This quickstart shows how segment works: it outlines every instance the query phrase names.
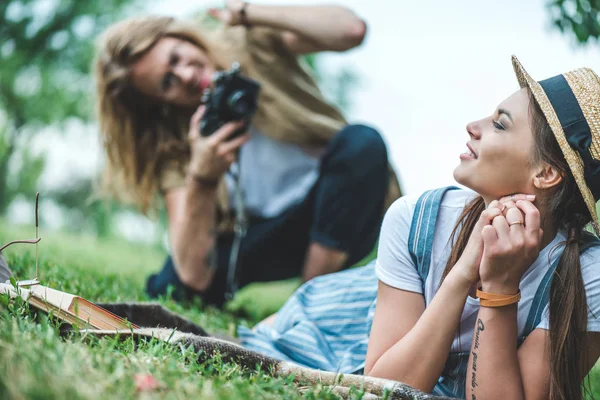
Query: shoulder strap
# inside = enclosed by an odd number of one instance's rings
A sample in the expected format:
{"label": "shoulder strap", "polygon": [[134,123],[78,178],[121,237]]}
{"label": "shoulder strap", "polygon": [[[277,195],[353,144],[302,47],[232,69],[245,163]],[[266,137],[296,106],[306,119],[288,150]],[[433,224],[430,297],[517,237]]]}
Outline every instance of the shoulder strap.
{"label": "shoulder strap", "polygon": [[418,199],[412,220],[408,243],[409,253],[424,285],[428,275],[431,259],[431,252],[434,236],[436,223],[441,202],[443,197],[447,191],[460,189],[454,186],[450,186],[425,192]]}
{"label": "shoulder strap", "polygon": [[[535,295],[533,301],[526,323],[523,334],[519,339],[519,344],[537,327],[541,320],[543,312],[549,300],[549,294],[551,285],[560,257],[557,258],[547,271],[539,285]],[[581,255],[589,249],[593,247],[600,246],[600,240],[593,235],[585,232],[582,239],[584,244],[581,248]]]}

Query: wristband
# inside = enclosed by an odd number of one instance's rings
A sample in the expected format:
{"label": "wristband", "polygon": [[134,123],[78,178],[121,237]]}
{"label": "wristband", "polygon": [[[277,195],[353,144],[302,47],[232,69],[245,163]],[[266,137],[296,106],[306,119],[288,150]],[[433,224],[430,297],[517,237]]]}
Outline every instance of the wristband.
{"label": "wristband", "polygon": [[240,17],[240,20],[241,24],[248,28],[250,27],[250,24],[248,20],[247,13],[248,2],[244,2],[242,8],[241,8],[239,13]]}
{"label": "wristband", "polygon": [[217,187],[220,182],[220,178],[209,178],[198,175],[192,174],[190,176],[194,181],[203,186],[210,187]]}
{"label": "wristband", "polygon": [[480,300],[480,306],[485,307],[500,307],[517,303],[521,299],[521,295],[520,290],[514,295],[504,295],[485,292],[477,288],[476,295]]}

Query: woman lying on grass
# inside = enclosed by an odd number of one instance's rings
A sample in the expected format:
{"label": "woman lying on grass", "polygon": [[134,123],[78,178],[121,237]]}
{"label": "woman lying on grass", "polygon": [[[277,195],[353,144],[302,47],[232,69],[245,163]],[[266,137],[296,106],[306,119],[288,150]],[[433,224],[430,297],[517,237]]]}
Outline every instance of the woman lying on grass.
{"label": "woman lying on grass", "polygon": [[470,399],[577,399],[583,397],[581,382],[600,355],[600,289],[599,240],[583,228],[590,222],[598,233],[598,220],[595,203],[600,196],[600,116],[596,108],[600,100],[600,79],[591,69],[580,69],[538,83],[531,79],[516,58],[512,60],[521,89],[502,102],[492,115],[467,125],[468,147],[454,173],[456,181],[476,192],[447,188],[427,192],[417,199],[406,196],[395,202],[387,213],[382,226],[378,259],[374,265],[316,278],[299,289],[277,315],[272,325],[260,323],[254,331],[240,330],[242,341],[247,347],[311,367],[348,373],[359,373],[401,381],[426,392]]}

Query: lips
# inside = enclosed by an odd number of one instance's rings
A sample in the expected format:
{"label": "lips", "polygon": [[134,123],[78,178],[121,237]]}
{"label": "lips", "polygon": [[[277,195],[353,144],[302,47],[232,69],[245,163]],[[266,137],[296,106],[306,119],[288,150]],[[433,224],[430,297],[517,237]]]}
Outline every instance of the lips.
{"label": "lips", "polygon": [[212,82],[212,78],[209,76],[205,76],[208,74],[202,74],[197,80],[197,87],[201,94],[202,93],[210,86]]}
{"label": "lips", "polygon": [[208,82],[207,81],[201,74],[198,74],[193,77],[188,87],[189,91],[193,93],[203,93],[204,89],[208,86]]}
{"label": "lips", "polygon": [[190,86],[196,89],[200,92],[202,92],[203,89],[202,84],[203,83],[201,77],[196,77],[193,81],[192,85]]}
{"label": "lips", "polygon": [[468,142],[466,145],[469,151],[466,153],[476,159],[478,158],[478,156]]}
{"label": "lips", "polygon": [[208,85],[208,82],[202,77],[198,79],[198,82],[197,87],[198,87],[200,92],[203,92],[204,90]]}

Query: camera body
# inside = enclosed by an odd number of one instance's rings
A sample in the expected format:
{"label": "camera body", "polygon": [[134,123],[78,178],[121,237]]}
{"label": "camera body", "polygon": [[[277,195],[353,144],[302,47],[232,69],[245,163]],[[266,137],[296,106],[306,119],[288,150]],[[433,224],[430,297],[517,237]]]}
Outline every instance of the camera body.
{"label": "camera body", "polygon": [[233,63],[231,70],[216,73],[213,79],[213,89],[205,92],[203,100],[206,107],[204,115],[200,123],[200,132],[202,136],[209,136],[226,123],[233,121],[244,121],[244,126],[238,129],[228,137],[232,139],[244,133],[247,128],[250,121],[256,112],[258,104],[258,97],[260,90],[260,84],[253,80],[240,74],[239,63]]}

